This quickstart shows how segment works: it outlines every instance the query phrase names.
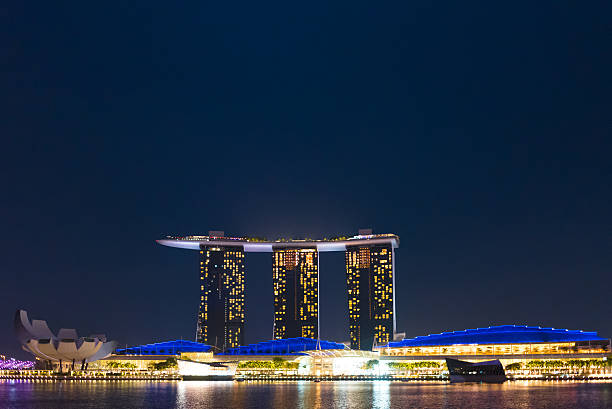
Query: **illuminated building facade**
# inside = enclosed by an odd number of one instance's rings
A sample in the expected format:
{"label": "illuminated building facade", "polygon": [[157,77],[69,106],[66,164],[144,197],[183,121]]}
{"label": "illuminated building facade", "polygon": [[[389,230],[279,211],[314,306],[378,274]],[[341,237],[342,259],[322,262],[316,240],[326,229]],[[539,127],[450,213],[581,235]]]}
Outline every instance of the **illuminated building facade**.
{"label": "illuminated building facade", "polygon": [[300,337],[318,339],[318,252],[316,248],[275,248],[273,252],[273,278],[274,300],[274,339],[295,338]]}
{"label": "illuminated building facade", "polygon": [[393,248],[391,244],[375,244],[377,245],[347,247],[345,254],[346,260],[346,271],[348,298],[350,340],[352,349],[365,350],[371,350],[373,346],[385,344],[392,340],[395,333],[393,288],[394,258]]}
{"label": "illuminated building facade", "polygon": [[[246,379],[286,379],[287,375],[311,377],[329,377],[363,376],[367,379],[376,379],[383,376],[387,379],[448,379],[447,358],[478,362],[498,360],[515,379],[571,379],[572,375],[583,379],[587,375],[592,379],[612,379],[612,367],[609,356],[611,350],[610,340],[599,336],[596,332],[512,325],[492,327],[442,333],[402,340],[377,347],[372,351],[348,349],[344,344],[308,338],[294,338],[274,340],[230,348],[221,353],[214,352],[211,347],[203,344],[180,340],[137,346],[116,350],[114,354],[91,365],[96,370],[108,370],[110,363],[130,364],[140,370],[150,370],[150,363],[160,363],[172,358],[179,358],[179,374],[186,375],[180,362],[190,365],[200,364],[200,369],[211,369],[232,366]],[[206,371],[197,375],[216,375]],[[278,357],[285,363],[279,367]],[[170,369],[170,373],[176,373],[176,369]],[[118,371],[114,365],[112,372]]]}
{"label": "illuminated building facade", "polygon": [[214,346],[222,350],[242,345],[244,340],[245,304],[245,277],[244,250],[242,246],[224,246],[202,245],[200,251],[200,303],[196,338],[198,342]]}
{"label": "illuminated building facade", "polygon": [[473,359],[477,360],[496,359],[508,360],[525,359],[550,359],[603,357],[610,352],[610,340],[598,336],[596,332],[539,327],[533,326],[504,325],[422,336],[395,342],[390,342],[386,345],[377,348],[382,357],[401,357],[409,359],[442,359],[448,357],[460,359]]}

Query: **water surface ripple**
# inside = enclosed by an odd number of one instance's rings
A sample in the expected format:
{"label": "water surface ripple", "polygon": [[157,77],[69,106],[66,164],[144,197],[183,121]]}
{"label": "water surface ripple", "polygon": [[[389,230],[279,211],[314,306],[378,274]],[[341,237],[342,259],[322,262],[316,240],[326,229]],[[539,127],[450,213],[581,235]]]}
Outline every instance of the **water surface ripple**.
{"label": "water surface ripple", "polygon": [[0,408],[38,409],[55,408],[67,409],[78,408],[178,408],[182,409],[201,408],[316,408],[381,408],[545,408],[557,409],[574,408],[612,408],[612,382],[560,382],[522,381],[510,382],[500,385],[425,383],[377,381],[371,382],[278,382],[274,383],[258,382],[207,382],[89,381],[38,382],[34,381],[0,380]]}

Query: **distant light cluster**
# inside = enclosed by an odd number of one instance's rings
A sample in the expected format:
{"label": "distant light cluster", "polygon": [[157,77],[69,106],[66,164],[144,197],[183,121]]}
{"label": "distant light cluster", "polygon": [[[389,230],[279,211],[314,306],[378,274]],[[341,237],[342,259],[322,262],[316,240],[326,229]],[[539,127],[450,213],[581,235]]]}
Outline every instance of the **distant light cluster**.
{"label": "distant light cluster", "polygon": [[31,369],[35,366],[35,362],[31,361],[25,361],[17,360],[13,358],[10,358],[6,360],[0,360],[0,370],[16,370]]}

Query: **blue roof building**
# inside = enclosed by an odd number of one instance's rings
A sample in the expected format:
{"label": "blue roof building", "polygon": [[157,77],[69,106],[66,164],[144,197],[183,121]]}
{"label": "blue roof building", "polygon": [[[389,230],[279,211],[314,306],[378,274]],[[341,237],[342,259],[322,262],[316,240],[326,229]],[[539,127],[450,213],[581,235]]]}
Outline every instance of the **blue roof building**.
{"label": "blue roof building", "polygon": [[574,342],[609,341],[609,340],[598,336],[596,332],[587,332],[579,330],[573,330],[549,328],[534,326],[503,325],[485,328],[469,329],[461,331],[446,332],[417,337],[396,342],[391,342],[379,348],[396,348],[407,347],[480,344],[507,344],[530,343],[563,343]]}
{"label": "blue roof building", "polygon": [[178,355],[182,353],[193,352],[211,352],[212,346],[196,342],[183,340],[175,340],[164,342],[141,345],[127,348],[115,350],[115,354],[120,355]]}
{"label": "blue roof building", "polygon": [[307,351],[319,349],[323,350],[330,349],[346,349],[344,344],[327,341],[318,341],[314,339],[298,337],[300,338],[291,338],[267,341],[228,349],[221,355],[307,355],[302,351]]}

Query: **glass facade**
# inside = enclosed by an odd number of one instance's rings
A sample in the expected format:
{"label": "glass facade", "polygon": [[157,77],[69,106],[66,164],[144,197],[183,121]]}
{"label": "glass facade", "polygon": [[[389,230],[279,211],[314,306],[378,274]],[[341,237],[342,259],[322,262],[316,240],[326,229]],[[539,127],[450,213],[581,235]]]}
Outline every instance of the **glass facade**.
{"label": "glass facade", "polygon": [[245,274],[244,251],[242,246],[201,246],[200,255],[200,302],[196,341],[214,346],[223,350],[244,344],[245,298]]}
{"label": "glass facade", "polygon": [[274,339],[295,338],[302,337],[314,339],[318,338],[318,253],[317,249],[289,248],[275,248],[273,252],[273,279],[274,301]]}
{"label": "glass facade", "polygon": [[348,247],[345,253],[348,300],[350,341],[352,349],[371,350],[374,345],[386,344],[393,339],[394,329],[393,274],[393,249],[391,244]]}

